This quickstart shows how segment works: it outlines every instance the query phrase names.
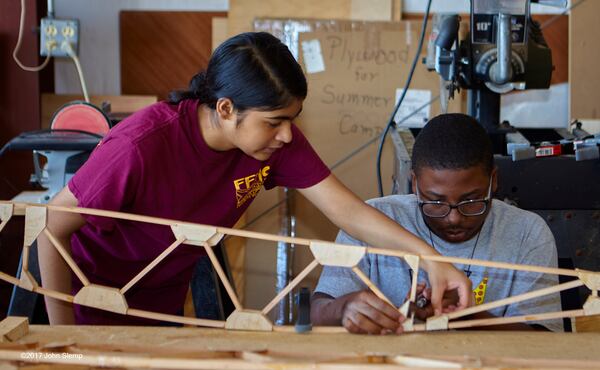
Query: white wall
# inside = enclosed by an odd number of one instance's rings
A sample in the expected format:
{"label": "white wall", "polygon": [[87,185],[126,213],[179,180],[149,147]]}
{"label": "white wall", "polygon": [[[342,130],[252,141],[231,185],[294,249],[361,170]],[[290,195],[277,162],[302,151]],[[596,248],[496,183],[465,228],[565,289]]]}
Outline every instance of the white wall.
{"label": "white wall", "polygon": [[[119,32],[119,11],[124,10],[181,10],[204,11],[227,11],[229,7],[228,0],[179,0],[175,1],[163,0],[54,0],[55,16],[59,18],[77,18],[80,22],[80,43],[79,56],[88,89],[91,94],[98,94],[119,95],[121,91],[120,80]],[[59,94],[76,94],[81,93],[81,89],[73,62],[69,59],[57,59],[55,61],[55,91]]]}

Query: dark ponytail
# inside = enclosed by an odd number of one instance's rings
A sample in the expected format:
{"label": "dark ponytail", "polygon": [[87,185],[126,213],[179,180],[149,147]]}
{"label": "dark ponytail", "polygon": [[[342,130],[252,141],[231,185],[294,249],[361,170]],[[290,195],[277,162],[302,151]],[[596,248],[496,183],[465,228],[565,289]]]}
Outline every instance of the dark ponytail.
{"label": "dark ponytail", "polygon": [[231,99],[235,108],[241,111],[248,109],[273,110],[285,107],[295,99],[305,99],[307,92],[307,84],[303,71],[292,55],[287,46],[274,36],[264,32],[249,32],[232,37],[220,45],[214,52],[208,64],[206,71],[199,73],[192,78],[188,91],[172,92],[169,96],[169,103],[176,104],[185,99],[198,99],[212,109],[215,109],[217,100],[224,97]]}
{"label": "dark ponytail", "polygon": [[213,103],[214,98],[211,94],[210,88],[208,86],[206,80],[206,71],[201,71],[193,77],[191,81],[190,80],[189,90],[185,91],[174,91],[170,92],[169,97],[169,103],[176,104],[186,99],[199,99],[203,103],[210,104],[214,104],[216,100]]}

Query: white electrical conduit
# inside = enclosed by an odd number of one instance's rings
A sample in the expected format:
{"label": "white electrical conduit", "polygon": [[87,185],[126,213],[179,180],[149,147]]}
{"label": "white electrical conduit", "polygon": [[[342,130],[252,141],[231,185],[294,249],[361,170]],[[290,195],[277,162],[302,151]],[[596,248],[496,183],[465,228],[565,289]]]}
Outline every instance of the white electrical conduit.
{"label": "white electrical conduit", "polygon": [[90,101],[87,89],[81,66],[79,60],[77,56],[73,50],[69,42],[64,42],[61,46],[67,53],[72,59],[76,67],[81,86],[85,101],[90,103]]}

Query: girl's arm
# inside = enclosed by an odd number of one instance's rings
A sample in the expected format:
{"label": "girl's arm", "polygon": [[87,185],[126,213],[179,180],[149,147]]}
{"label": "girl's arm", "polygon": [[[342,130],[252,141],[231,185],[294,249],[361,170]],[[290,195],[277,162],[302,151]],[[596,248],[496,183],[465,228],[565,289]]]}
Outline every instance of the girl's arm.
{"label": "girl's arm", "polygon": [[[298,190],[325,214],[332,222],[355,238],[375,247],[401,250],[407,252],[422,255],[429,255],[438,254],[434,249],[422,240],[376,209],[365,203],[340,182],[333,174],[314,186]],[[471,282],[465,275],[450,264],[430,261],[421,261],[423,268],[427,271],[432,288],[432,304],[437,315],[442,312],[442,298],[445,291],[456,289],[460,297],[460,301],[457,309],[465,308],[471,304]]]}
{"label": "girl's arm", "polygon": [[[45,235],[41,233],[37,240],[38,242],[38,253],[39,263],[43,287],[64,293],[71,294],[71,271],[67,264]],[[77,214],[48,210],[48,219],[47,228],[61,243],[69,254],[71,251],[71,235],[85,224],[85,221],[81,215]],[[72,304],[46,296],[45,301],[50,325],[64,325],[75,324],[73,309]],[[77,207],[77,200],[66,186],[61,192],[54,197],[50,204],[71,207]]]}

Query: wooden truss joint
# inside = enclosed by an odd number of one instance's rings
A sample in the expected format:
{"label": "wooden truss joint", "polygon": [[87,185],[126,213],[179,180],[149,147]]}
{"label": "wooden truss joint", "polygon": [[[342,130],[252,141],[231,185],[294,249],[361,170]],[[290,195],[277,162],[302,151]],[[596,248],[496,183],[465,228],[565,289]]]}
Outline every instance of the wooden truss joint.
{"label": "wooden truss joint", "polygon": [[100,309],[121,314],[127,314],[128,306],[124,295],[118,290],[120,289],[93,284],[86,285],[75,295],[73,302],[77,304]]}
{"label": "wooden truss joint", "polygon": [[14,205],[11,203],[0,203],[0,232],[12,217],[14,213]]}
{"label": "wooden truss joint", "polygon": [[315,258],[321,265],[328,266],[351,267],[355,267],[366,254],[366,248],[357,246],[337,244],[321,241],[310,241],[310,249]]}
{"label": "wooden truss joint", "polygon": [[578,277],[586,286],[589,289],[593,292],[596,292],[600,290],[600,272],[596,272],[578,269],[576,270]]}
{"label": "wooden truss joint", "polygon": [[433,317],[427,319],[425,327],[427,331],[438,330],[448,330],[449,319],[448,315],[442,315]]}
{"label": "wooden truss joint", "polygon": [[217,228],[210,226],[192,224],[182,223],[178,223],[171,226],[172,231],[177,239],[185,239],[185,244],[200,246],[208,245],[210,247],[216,245],[223,238],[223,234],[217,232]]}
{"label": "wooden truss joint", "polygon": [[46,228],[47,220],[47,208],[39,206],[31,206],[26,208],[25,213],[25,222],[24,245],[30,247],[42,231]]}
{"label": "wooden truss joint", "polygon": [[584,316],[600,315],[600,299],[598,296],[590,295],[587,299],[583,306]]}
{"label": "wooden truss joint", "polygon": [[268,318],[259,311],[251,310],[242,310],[236,309],[227,319],[225,325],[225,329],[251,331],[273,331],[273,324]]}

